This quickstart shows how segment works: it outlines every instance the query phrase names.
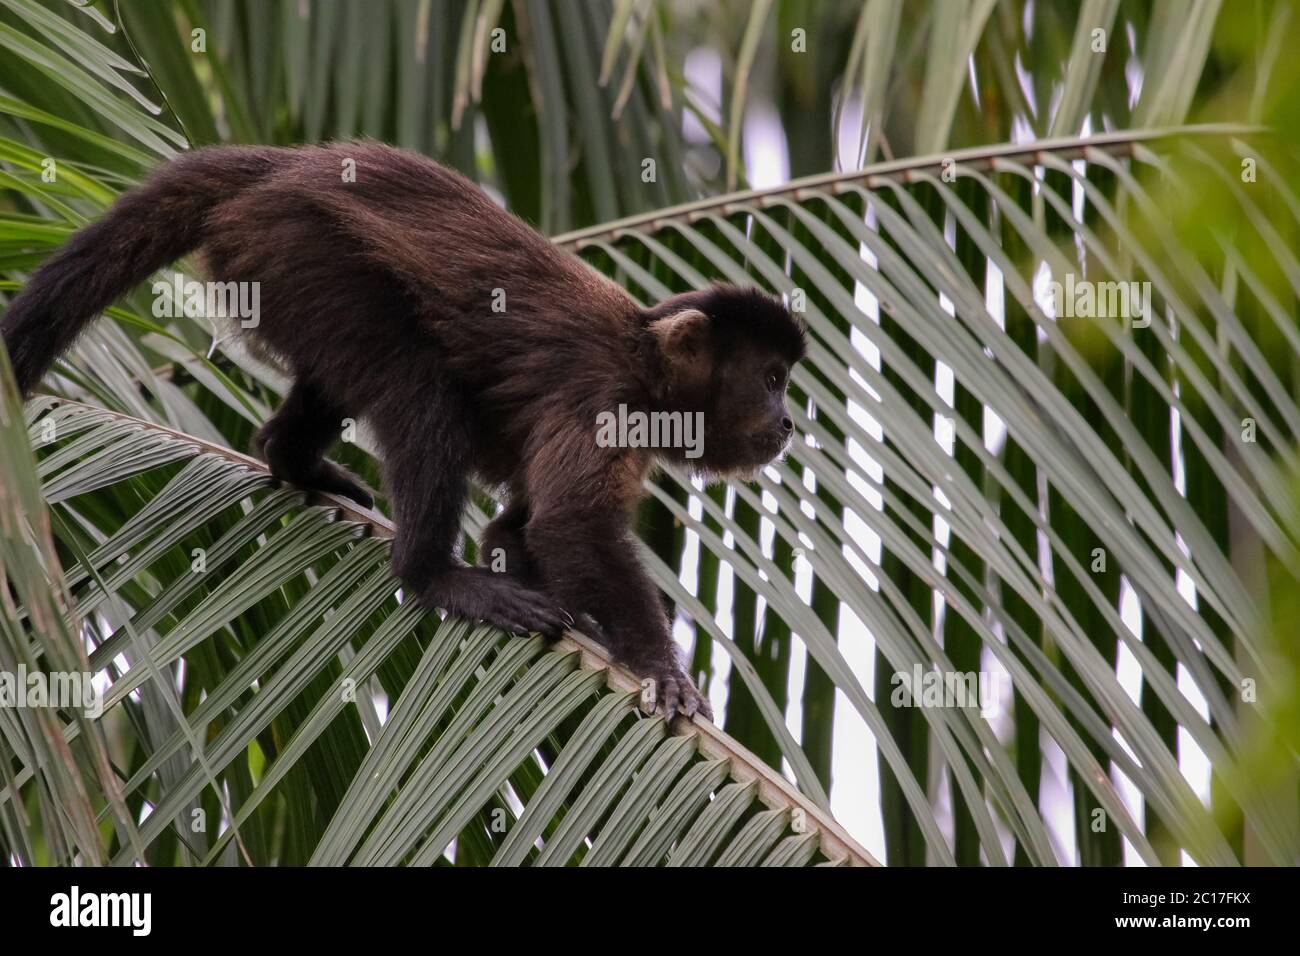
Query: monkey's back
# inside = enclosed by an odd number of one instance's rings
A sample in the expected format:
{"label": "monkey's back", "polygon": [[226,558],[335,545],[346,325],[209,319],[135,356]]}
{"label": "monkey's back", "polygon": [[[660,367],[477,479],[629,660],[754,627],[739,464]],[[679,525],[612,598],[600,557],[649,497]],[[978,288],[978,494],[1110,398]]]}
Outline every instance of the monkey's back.
{"label": "monkey's back", "polygon": [[422,156],[368,140],[285,150],[271,172],[218,204],[209,215],[203,253],[210,279],[258,282],[261,290],[261,321],[251,335],[297,373],[323,382],[359,415],[401,375],[453,379],[472,408],[479,445],[487,449],[483,472],[500,472],[489,459],[516,456],[546,418],[586,418],[618,401],[608,390],[630,364],[638,333],[635,303],[621,290],[498,205],[465,177]]}

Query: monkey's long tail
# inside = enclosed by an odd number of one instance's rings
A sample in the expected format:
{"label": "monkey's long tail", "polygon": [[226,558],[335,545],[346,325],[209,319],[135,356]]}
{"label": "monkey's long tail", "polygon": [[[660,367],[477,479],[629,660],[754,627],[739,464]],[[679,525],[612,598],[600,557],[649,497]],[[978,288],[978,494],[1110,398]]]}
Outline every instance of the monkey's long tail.
{"label": "monkey's long tail", "polygon": [[100,219],[76,232],[63,247],[36,270],[0,320],[0,333],[8,350],[21,395],[27,395],[90,322],[109,305],[155,271],[199,247],[204,242],[207,215],[215,205],[262,179],[282,160],[283,150],[253,147],[211,147],[183,154],[159,169],[141,185],[122,195]]}

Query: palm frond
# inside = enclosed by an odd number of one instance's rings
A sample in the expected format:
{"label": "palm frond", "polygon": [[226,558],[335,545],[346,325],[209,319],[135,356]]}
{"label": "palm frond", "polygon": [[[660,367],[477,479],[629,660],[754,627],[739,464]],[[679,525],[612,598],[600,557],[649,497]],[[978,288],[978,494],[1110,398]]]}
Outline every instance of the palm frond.
{"label": "palm frond", "polygon": [[[382,518],[277,489],[239,455],[284,382],[198,320],[153,320],[148,295],[129,297],[59,366],[58,393],[103,409],[38,405],[41,478],[70,595],[95,641],[86,665],[110,681],[114,734],[65,714],[66,752],[45,723],[0,710],[7,744],[0,833],[17,859],[435,861],[450,827],[458,862],[665,859],[684,863],[862,857],[820,813],[848,797],[831,765],[852,739],[854,773],[878,751],[884,844],[890,863],[1274,862],[1300,859],[1292,608],[1300,511],[1297,483],[1300,201],[1288,146],[1298,73],[1280,53],[1297,28],[1284,3],[1227,18],[1216,1],[1064,4],[935,0],[931,3],[718,4],[438,0],[123,3],[121,24],[91,6],[0,0],[0,268],[5,292],[146,169],[188,142],[284,142],[367,134],[419,149],[463,169],[643,300],[725,278],[784,294],[808,319],[813,353],[796,376],[800,444],[756,483],[707,488],[679,473],[653,481],[644,515],[645,560],[686,621],[678,622],[733,742],[698,726],[697,755],[609,700],[632,684],[588,691],[573,648],[527,651],[457,624],[407,620],[386,576]],[[742,168],[757,101],[776,106],[793,183],[714,196]],[[916,671],[948,677],[977,673],[1005,678],[1001,708],[898,706],[895,681]],[[1068,280],[1151,283],[1150,312],[1098,320],[1060,314],[1050,290]],[[471,738],[507,761],[534,738],[491,722],[509,698],[512,718],[547,737],[503,779],[466,777],[460,746]],[[82,646],[71,629],[6,608],[5,641],[62,660]],[[455,719],[507,651],[522,655],[494,701],[441,751],[422,733]],[[37,607],[42,579],[59,605],[57,562],[22,553],[3,599]],[[434,810],[355,777],[382,749],[394,787],[423,772]],[[632,764],[681,770],[670,789],[615,792]],[[721,85],[706,90],[686,74],[689,52],[714,50]],[[113,826],[112,846],[97,852],[84,801]],[[823,822],[814,832],[779,834],[792,806]],[[193,811],[234,824],[211,839],[182,819]],[[340,452],[372,484],[377,470],[362,445]],[[1272,123],[1275,133],[1244,124],[1178,126],[1204,116]],[[35,484],[24,488],[6,514],[36,515]],[[493,506],[483,495],[465,523],[473,536]],[[188,546],[225,570],[195,575]],[[666,820],[682,806],[699,812],[685,832]],[[506,31],[504,55],[483,45],[495,26]],[[1213,768],[1208,784],[1189,775],[1197,755]],[[703,141],[682,134],[687,113],[701,120]],[[329,696],[355,679],[358,704]],[[333,657],[297,656],[311,638]]]}
{"label": "palm frond", "polygon": [[[6,504],[0,579],[13,581],[21,604],[5,616],[3,653],[24,655],[33,669],[53,669],[70,637],[12,627],[25,620],[58,628],[82,620],[92,649],[80,670],[109,672],[102,723],[79,719],[59,724],[48,711],[17,711],[42,721],[42,738],[5,721],[0,741],[24,768],[0,794],[8,818],[21,814],[27,792],[50,790],[79,828],[60,851],[41,861],[12,819],[6,849],[25,862],[156,861],[169,844],[194,861],[219,862],[234,846],[251,865],[281,862],[435,864],[450,855],[465,863],[709,863],[720,858],[775,865],[872,861],[833,821],[714,727],[638,715],[639,683],[580,635],[552,645],[426,614],[401,598],[388,566],[388,520],[332,500],[311,504],[299,492],[275,488],[263,465],[247,457],[126,416],[68,402],[36,401],[24,423],[9,395],[5,487],[25,494]],[[109,813],[83,790],[70,800],[63,791],[84,782],[70,755],[121,720],[143,729],[135,763],[89,789],[121,794],[140,821],[127,840],[100,846],[93,817]],[[65,609],[52,608],[58,569],[40,495],[60,508],[63,545],[79,558],[69,579],[73,597]],[[291,846],[268,845],[266,837],[302,802],[317,825],[300,820]],[[150,696],[172,697],[182,666],[191,710],[151,711]],[[230,825],[209,836],[202,811],[215,799]],[[373,709],[379,692],[394,702],[381,726]],[[299,771],[331,764],[330,785]],[[37,463],[26,446],[27,435],[44,440]],[[727,813],[709,813],[715,795],[726,796]],[[247,774],[252,754],[264,761],[255,778]],[[33,564],[33,529],[44,556]],[[106,489],[124,509],[113,515]]]}
{"label": "palm frond", "polygon": [[[1151,179],[1206,176],[1236,163],[1236,155],[1210,157],[1198,144],[1248,131],[1218,127],[1052,141],[913,159],[690,204],[557,237],[648,301],[717,279],[760,283],[805,310],[812,337],[809,363],[792,377],[805,405],[796,421],[805,439],[752,490],[737,486],[734,505],[759,514],[871,635],[882,655],[876,674],[959,673],[949,642],[959,631],[1008,674],[1016,696],[1054,740],[1097,806],[1149,863],[1158,856],[1120,796],[1115,780],[1131,782],[1194,858],[1223,863],[1235,858],[1151,715],[1122,685],[1114,660],[1118,646],[1134,657],[1144,685],[1218,767],[1240,755],[1241,720],[1230,689],[1248,679],[1270,685],[1270,653],[1251,582],[1236,573],[1229,547],[1178,486],[1177,467],[1160,440],[1176,415],[1188,446],[1207,461],[1226,499],[1282,567],[1295,567],[1298,528],[1293,479],[1299,420],[1292,388],[1197,259],[1162,222]],[[842,639],[799,598],[793,574],[726,508],[676,474],[650,490],[784,620],[866,723],[934,857],[951,860],[922,777],[894,742],[878,679],[874,701],[848,662]],[[1003,860],[995,819],[1007,824],[1032,861],[1054,859],[1036,801],[977,709],[916,709],[973,818],[982,855]],[[1070,319],[1042,299],[1043,277],[1149,282],[1155,293],[1150,315]],[[1295,833],[1282,806],[1257,803],[1243,780],[1226,784],[1268,836],[1275,861],[1293,858]],[[698,605],[689,607],[694,620],[737,661],[745,654]],[[1142,629],[1131,631],[1117,599],[1121,582],[1141,603]],[[1237,440],[1245,417],[1259,423],[1260,451]],[[916,583],[940,596],[942,611],[908,598]],[[661,568],[660,586],[680,598],[679,568]],[[1201,715],[1181,686],[1189,676],[1209,709]],[[1165,419],[1164,433],[1143,433],[1138,413]],[[801,784],[803,763],[772,723]],[[990,441],[989,412],[1006,430],[1000,449]],[[1015,453],[1034,480],[1027,485],[1008,467]],[[1053,222],[1080,238],[1072,248],[1053,235]],[[1156,653],[1150,632],[1168,642],[1169,659]],[[848,528],[851,515],[867,520],[867,534]],[[989,305],[992,273],[1004,301]],[[957,256],[964,245],[976,252],[972,265]],[[1028,254],[1012,257],[1006,235]],[[1157,407],[1140,409],[1137,388]],[[956,405],[969,394],[973,416]]]}

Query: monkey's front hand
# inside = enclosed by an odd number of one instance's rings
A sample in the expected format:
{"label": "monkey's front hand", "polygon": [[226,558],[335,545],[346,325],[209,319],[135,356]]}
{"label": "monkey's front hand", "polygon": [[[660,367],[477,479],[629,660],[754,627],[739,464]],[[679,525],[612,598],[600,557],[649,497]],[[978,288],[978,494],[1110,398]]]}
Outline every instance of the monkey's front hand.
{"label": "monkey's front hand", "polygon": [[684,667],[680,649],[671,640],[654,655],[638,656],[637,660],[623,661],[642,679],[643,700],[647,705],[652,701],[656,712],[662,713],[669,723],[678,712],[689,719],[697,713],[712,721],[713,714],[709,701],[697,688]]}
{"label": "monkey's front hand", "polygon": [[653,681],[654,706],[670,720],[679,712],[689,718],[699,713],[712,718],[710,705],[688,677],[670,632],[657,588],[637,558],[637,548],[627,526],[626,512],[574,507],[567,499],[557,503],[533,502],[525,532],[526,545],[553,596],[577,615],[576,628],[597,641],[619,662],[644,680]]}
{"label": "monkey's front hand", "polygon": [[670,723],[676,714],[680,713],[689,719],[697,713],[712,721],[713,713],[710,704],[676,660],[663,662],[639,669],[639,676],[654,682],[655,709],[664,715]]}
{"label": "monkey's front hand", "polygon": [[709,701],[698,689],[686,672],[683,654],[666,631],[654,641],[617,641],[618,632],[605,629],[588,613],[579,613],[575,628],[594,639],[612,653],[615,659],[642,680],[644,702],[653,701],[653,711],[663,714],[669,723],[679,712],[689,719],[697,713],[712,721],[713,713]]}

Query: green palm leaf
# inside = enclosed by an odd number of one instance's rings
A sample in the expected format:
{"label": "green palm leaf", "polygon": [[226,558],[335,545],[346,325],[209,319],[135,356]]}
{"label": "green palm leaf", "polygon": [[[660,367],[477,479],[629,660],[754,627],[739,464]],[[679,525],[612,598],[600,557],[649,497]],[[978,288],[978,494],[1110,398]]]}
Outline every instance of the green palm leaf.
{"label": "green palm leaf", "polygon": [[[56,756],[123,719],[151,731],[140,765],[61,798],[87,822],[110,812],[86,793],[102,787],[152,811],[137,828],[120,820],[129,839],[102,846],[94,826],[70,829],[62,858],[156,861],[159,842],[170,835],[194,861],[219,861],[233,846],[252,864],[290,861],[301,851],[318,863],[438,863],[454,843],[459,859],[476,847],[516,863],[531,862],[563,821],[569,852],[549,851],[544,862],[654,863],[663,861],[729,779],[754,783],[738,816],[700,824],[696,834],[717,844],[705,864],[744,836],[744,851],[779,865],[805,865],[816,860],[871,860],[823,814],[715,729],[637,715],[637,683],[582,637],[547,645],[427,615],[400,599],[388,568],[389,522],[333,502],[311,506],[296,491],[275,490],[261,463],[148,423],[73,403],[37,402],[23,422],[8,384],[4,486],[22,494],[4,498],[6,536],[0,575],[15,582],[22,604],[8,623],[84,621],[94,648],[81,670],[108,668],[115,677],[104,691],[105,724],[42,722],[43,739],[5,722],[2,745],[26,767],[0,794],[0,805],[15,817],[14,797],[36,779],[59,787],[82,786],[84,768],[32,759],[36,744]],[[79,561],[69,581],[76,596],[68,611],[37,610],[38,602],[57,594],[49,535],[44,536],[45,567],[32,567],[31,515],[44,516],[41,494],[69,517],[58,524]],[[262,838],[302,793],[294,771],[328,759],[339,787],[315,791],[313,811],[324,820],[306,845],[266,846]],[[168,726],[144,705],[150,692],[166,694],[181,660],[189,679],[207,688],[202,702]],[[35,639],[6,627],[4,651],[54,661],[67,640],[38,626]],[[382,687],[396,702],[370,745],[355,712],[373,709],[372,690]],[[198,825],[207,796],[219,799],[232,825],[211,837]],[[226,806],[251,748],[266,761],[240,802]],[[754,836],[733,832],[738,821],[778,811],[781,824]],[[581,796],[604,773],[606,799],[583,814]],[[27,435],[50,436],[35,463],[26,447]],[[179,758],[188,764],[170,780],[161,771]],[[506,837],[515,821],[512,797],[526,836]],[[530,795],[520,780],[546,771]],[[110,614],[122,624],[106,634],[101,623]],[[86,496],[96,498],[93,515],[77,506]],[[787,836],[803,836],[796,848],[777,846]],[[110,514],[108,489],[125,510]]]}
{"label": "green palm leaf", "polygon": [[[272,487],[259,464],[239,455],[286,383],[199,319],[154,319],[148,294],[132,295],[87,334],[49,383],[62,398],[28,406],[40,483],[17,426],[7,433],[6,515],[52,515],[51,538],[11,522],[3,561],[18,603],[3,616],[4,661],[91,669],[107,681],[108,722],[0,710],[0,841],[16,859],[146,862],[809,863],[867,859],[824,813],[847,804],[831,756],[880,757],[880,812],[889,863],[1049,863],[1079,861],[1168,863],[1293,862],[1300,857],[1293,701],[1300,676],[1286,630],[1300,533],[1297,485],[1300,201],[1287,145],[1296,72],[1278,52],[1295,28],[1283,4],[1257,19],[1219,17],[1220,4],[968,2],[965,16],[935,4],[780,3],[707,8],[634,0],[598,4],[408,0],[362,6],[334,0],[123,5],[121,24],[88,6],[0,0],[0,261],[6,294],[68,234],[185,141],[291,142],[364,133],[419,149],[461,168],[553,234],[565,246],[645,300],[719,279],[758,284],[791,299],[810,325],[810,357],[793,378],[799,443],[756,482],[710,489],[671,471],[647,485],[644,558],[688,622],[696,666],[732,739],[700,723],[683,737],[632,713],[633,684],[579,639],[550,649],[414,614],[387,577],[384,517]],[[984,673],[1010,680],[994,720],[972,707],[897,707],[894,675]],[[1069,318],[1047,303],[1049,282],[1149,281],[1152,320]],[[742,184],[752,102],[777,105],[793,183],[718,196],[731,177]],[[718,96],[683,80],[685,59],[704,35],[720,53]],[[1197,116],[1268,119],[1284,137],[1247,125],[1178,126]],[[374,485],[378,475],[363,438],[339,454]],[[1213,770],[1210,795],[1187,778],[1187,755],[1203,754]],[[683,140],[684,112],[698,112],[709,142]],[[472,538],[493,509],[483,494],[464,522]],[[846,150],[872,164],[838,173]],[[504,56],[483,42],[504,29]]]}

